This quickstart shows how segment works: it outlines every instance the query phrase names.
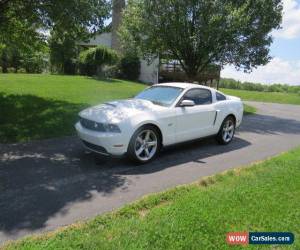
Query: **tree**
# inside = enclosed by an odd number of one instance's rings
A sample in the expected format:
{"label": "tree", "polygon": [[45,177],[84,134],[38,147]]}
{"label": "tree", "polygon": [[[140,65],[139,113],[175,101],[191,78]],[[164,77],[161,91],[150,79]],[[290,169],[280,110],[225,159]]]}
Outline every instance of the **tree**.
{"label": "tree", "polygon": [[75,74],[76,70],[76,62],[78,54],[78,50],[76,46],[76,38],[75,38],[68,32],[59,33],[54,31],[53,31],[49,40],[50,56],[50,61],[52,69],[52,71],[57,71],[58,73],[71,74]]}
{"label": "tree", "polygon": [[0,43],[5,44],[15,43],[19,46],[28,46],[31,42],[43,37],[42,31],[49,31],[54,30],[59,33],[65,32],[66,31],[71,32],[81,39],[87,38],[90,32],[95,32],[102,29],[104,25],[104,21],[110,16],[110,2],[107,0],[45,0],[34,1],[14,0],[2,0],[0,3]]}
{"label": "tree", "polygon": [[200,72],[204,70],[209,64],[214,63],[222,66],[226,64],[234,64],[238,69],[242,69],[246,72],[259,65],[264,65],[270,60],[269,47],[272,42],[271,31],[280,27],[282,7],[281,0],[169,0],[129,0],[123,15],[123,23],[120,29],[120,33],[123,44],[139,48],[141,54],[145,57],[160,55],[166,56],[179,61],[183,69],[191,80]]}

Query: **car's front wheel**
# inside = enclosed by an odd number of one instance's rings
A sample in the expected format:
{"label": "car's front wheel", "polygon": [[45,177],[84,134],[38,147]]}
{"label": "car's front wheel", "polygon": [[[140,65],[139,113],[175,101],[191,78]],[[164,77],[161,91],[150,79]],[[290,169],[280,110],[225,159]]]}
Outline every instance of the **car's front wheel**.
{"label": "car's front wheel", "polygon": [[131,159],[138,163],[145,163],[149,162],[155,158],[160,149],[161,143],[161,139],[159,134],[156,128],[152,126],[148,125],[147,125],[138,129],[131,138],[128,150],[128,154],[130,158]]}
{"label": "car's front wheel", "polygon": [[228,116],[223,122],[219,131],[216,138],[219,143],[223,145],[229,144],[232,140],[234,136],[235,132],[235,121],[233,117],[232,116]]}

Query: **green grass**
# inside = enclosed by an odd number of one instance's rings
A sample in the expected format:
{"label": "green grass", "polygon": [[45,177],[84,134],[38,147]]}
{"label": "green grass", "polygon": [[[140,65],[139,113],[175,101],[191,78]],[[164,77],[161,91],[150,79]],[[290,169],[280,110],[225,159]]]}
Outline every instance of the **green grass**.
{"label": "green grass", "polygon": [[231,95],[240,97],[243,100],[254,101],[267,102],[276,103],[289,104],[293,104],[300,105],[300,96],[299,94],[272,92],[268,92],[248,91],[244,90],[224,89],[220,89],[225,93]]}
{"label": "green grass", "polygon": [[[247,231],[266,231],[293,232],[295,236],[295,243],[291,246],[281,246],[276,249],[300,249],[300,170],[300,148],[294,150],[250,167],[232,170],[206,178],[192,184],[178,187],[165,192],[151,195],[112,213],[97,217],[89,222],[78,223],[52,233],[26,238],[8,245],[6,249],[202,249],[245,249],[241,247],[228,246],[225,242],[226,232]],[[275,249],[269,246],[253,246],[248,249]]]}
{"label": "green grass", "polygon": [[[117,80],[96,80],[91,78],[79,76],[46,75],[14,74],[0,74],[0,143],[23,142],[33,140],[72,135],[76,132],[73,126],[77,119],[77,115],[80,110],[92,105],[110,100],[127,98],[133,96],[140,91],[145,88],[145,85],[127,81]],[[245,111],[248,113],[253,113],[253,109],[247,105]]]}
{"label": "green grass", "polygon": [[244,115],[248,115],[255,114],[257,111],[255,107],[245,104],[244,105]]}
{"label": "green grass", "polygon": [[[145,88],[145,85],[127,81],[117,80],[98,80],[81,76],[64,76],[60,75],[0,74],[0,143],[23,142],[33,140],[71,135],[75,133],[73,126],[77,119],[77,115],[80,110],[89,106],[110,100],[127,98],[133,96],[138,92]],[[245,110],[247,114],[255,112],[253,108],[246,106]]]}
{"label": "green grass", "polygon": [[41,75],[13,74],[0,74],[0,143],[17,142],[22,142],[36,139],[40,139],[71,135],[75,132],[73,126],[77,118],[78,112],[84,108],[96,104],[115,99],[121,99],[131,97],[143,89],[146,85],[120,80],[97,80],[81,76]]}

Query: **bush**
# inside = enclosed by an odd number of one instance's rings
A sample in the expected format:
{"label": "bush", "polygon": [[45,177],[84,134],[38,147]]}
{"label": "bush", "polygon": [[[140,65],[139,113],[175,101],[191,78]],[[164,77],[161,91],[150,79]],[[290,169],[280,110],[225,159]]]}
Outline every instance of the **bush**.
{"label": "bush", "polygon": [[96,70],[97,68],[95,64],[94,63],[93,57],[93,53],[92,53],[94,49],[87,49],[89,50],[82,51],[79,56],[79,70],[81,75],[94,75],[96,74]]}
{"label": "bush", "polygon": [[17,70],[13,67],[9,67],[8,69],[7,67],[7,73],[15,73],[16,71]]}
{"label": "bush", "polygon": [[27,73],[41,73],[47,68],[48,62],[45,54],[43,53],[32,53],[34,54],[29,54],[24,57],[23,63],[23,67],[25,68]]}
{"label": "bush", "polygon": [[0,73],[4,72],[3,71],[2,67],[0,65]]}
{"label": "bush", "polygon": [[19,68],[17,71],[17,73],[26,73],[26,69],[24,68]]}
{"label": "bush", "polygon": [[112,65],[114,66],[104,66],[102,69],[101,76],[105,78],[115,78],[119,76],[120,75],[119,71],[119,67],[116,65]]}
{"label": "bush", "polygon": [[120,64],[120,70],[121,78],[127,79],[130,80],[137,80],[139,77],[140,73],[140,69],[141,65],[139,57],[135,55],[129,54],[127,54],[121,59]]}
{"label": "bush", "polygon": [[97,46],[99,47],[89,49],[84,51],[80,53],[79,60],[79,64],[80,74],[89,75],[101,75],[102,67],[105,65],[113,65],[117,63],[118,61],[118,56],[116,52],[115,51],[104,46]]}

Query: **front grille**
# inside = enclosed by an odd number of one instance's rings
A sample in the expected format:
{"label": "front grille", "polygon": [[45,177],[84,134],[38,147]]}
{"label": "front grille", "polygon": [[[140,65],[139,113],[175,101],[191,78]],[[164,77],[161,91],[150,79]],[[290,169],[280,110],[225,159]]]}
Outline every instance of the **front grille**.
{"label": "front grille", "polygon": [[105,148],[94,144],[92,144],[86,141],[82,140],[83,144],[89,149],[97,152],[100,153],[107,155],[108,155],[108,153]]}
{"label": "front grille", "polygon": [[80,117],[80,122],[82,126],[83,127],[87,129],[99,132],[105,132],[105,129],[103,124]]}

